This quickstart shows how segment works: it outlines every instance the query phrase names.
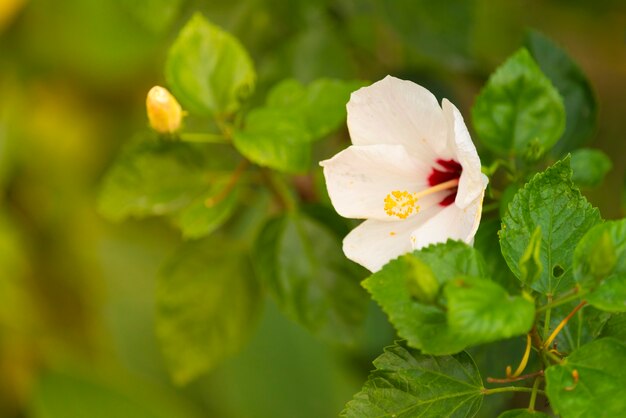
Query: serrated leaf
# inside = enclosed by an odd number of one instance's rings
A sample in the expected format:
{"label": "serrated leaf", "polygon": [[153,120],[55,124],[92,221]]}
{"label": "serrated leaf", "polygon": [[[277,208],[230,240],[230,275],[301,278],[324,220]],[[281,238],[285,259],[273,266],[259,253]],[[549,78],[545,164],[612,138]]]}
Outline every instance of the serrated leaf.
{"label": "serrated leaf", "polygon": [[611,312],[626,312],[626,220],[608,221],[589,230],[577,245],[574,255],[574,277],[581,287],[592,292],[584,297],[592,305],[599,309]]}
{"label": "serrated leaf", "polygon": [[[546,391],[551,405],[555,412],[569,418],[612,418],[622,416],[626,408],[626,397],[623,396],[626,385],[626,369],[622,366],[626,361],[626,344],[612,338],[602,338],[584,346],[572,353],[562,364],[554,365],[546,369]],[[578,381],[576,381],[574,374],[578,374]]]}
{"label": "serrated leaf", "polygon": [[256,75],[252,61],[245,49],[237,39],[204,18],[201,14],[196,13],[181,31],[169,51],[165,68],[166,79],[173,93],[186,110],[204,116],[231,114],[238,110],[243,99],[250,95],[254,88]]}
{"label": "serrated leaf", "polygon": [[568,55],[565,51],[539,32],[535,31],[528,31],[524,43],[541,69],[552,82],[562,97],[564,103],[566,115],[566,126],[563,134],[552,150],[552,155],[560,156],[582,145],[594,133],[597,122],[597,103],[591,85],[580,68]]}
{"label": "serrated leaf", "polygon": [[99,197],[98,206],[101,213],[110,220],[118,221],[131,216],[138,217],[169,214],[179,210],[189,204],[209,189],[212,182],[228,173],[233,165],[231,152],[225,146],[215,145],[202,145],[160,140],[148,136],[133,144],[127,149],[123,151],[105,176]]}
{"label": "serrated leaf", "polygon": [[158,277],[156,296],[156,333],[174,381],[179,384],[184,384],[209,370],[226,357],[239,350],[248,337],[257,317],[260,303],[260,289],[253,275],[249,260],[241,248],[225,240],[212,237],[183,245],[178,251],[163,267]]}
{"label": "serrated leaf", "polygon": [[540,225],[542,233],[540,259],[544,267],[538,280],[530,286],[534,289],[545,294],[550,293],[555,294],[560,291],[569,289],[573,284],[572,261],[574,248],[583,235],[592,227],[601,221],[599,211],[591,206],[572,182],[568,156],[543,172],[536,175],[517,193],[510,205],[508,213],[504,216],[500,233],[500,244],[503,256],[512,272],[520,279],[521,275],[519,263],[527,247],[536,228]]}
{"label": "serrated leaf", "polygon": [[538,411],[530,411],[527,409],[515,409],[513,410],[509,410],[504,412],[497,417],[500,418],[550,418],[550,416],[542,412]]}
{"label": "serrated leaf", "polygon": [[472,110],[472,119],[478,135],[487,148],[497,153],[505,155],[513,155],[535,159],[551,148],[562,135],[565,125],[565,112],[562,99],[550,81],[542,72],[526,49],[520,49],[493,73],[477,98]]}
{"label": "serrated leaf", "polygon": [[[181,231],[184,238],[191,239],[196,239],[209,235],[227,221],[237,205],[240,193],[240,188],[236,186],[232,187],[229,184],[229,179],[215,182],[207,194],[202,195],[180,211],[173,215],[172,219],[174,223]],[[222,196],[223,192],[227,195]],[[231,190],[225,190],[226,187]]]}
{"label": "serrated leaf", "polygon": [[311,142],[321,139],[336,129],[346,120],[346,105],[351,92],[362,86],[363,82],[320,79],[306,86],[295,80],[285,80],[274,87],[270,92],[265,106],[252,110],[247,117],[243,130],[235,131],[234,144],[240,152],[252,161],[260,165],[288,172],[299,172],[306,171],[310,164]]}
{"label": "serrated leaf", "polygon": [[534,303],[520,296],[511,296],[498,284],[488,279],[480,278],[463,277],[447,282],[444,291],[447,301],[448,317],[448,325],[452,331],[475,344],[490,342],[528,333],[534,324],[535,314]]}
{"label": "serrated leaf", "polygon": [[446,312],[442,307],[421,303],[413,297],[406,282],[407,278],[414,273],[412,265],[407,261],[407,257],[413,257],[429,266],[440,286],[460,276],[468,276],[479,277],[484,276],[484,263],[477,251],[461,242],[449,241],[444,244],[433,245],[391,261],[380,270],[363,281],[363,286],[371,293],[372,297],[383,309],[398,332],[398,335],[407,340],[410,346],[420,349],[425,353],[439,355],[456,353],[468,346],[471,342],[468,338],[464,338],[448,326]]}
{"label": "serrated leaf", "polygon": [[339,240],[333,233],[322,225],[313,220],[299,214],[288,214],[270,220],[263,228],[255,244],[254,258],[256,270],[284,313],[313,332],[326,338],[344,343],[352,343],[356,336],[357,328],[364,318],[367,305],[367,295],[359,286],[358,279],[362,270],[343,257]]}
{"label": "serrated leaf", "polygon": [[573,172],[573,181],[578,185],[582,187],[595,187],[600,185],[604,179],[605,175],[612,169],[613,165],[609,157],[600,150],[584,148],[574,151],[571,156],[571,165]]}
{"label": "serrated leaf", "polygon": [[423,354],[402,344],[396,344],[386,348],[383,354],[374,361],[376,370],[372,371],[362,390],[347,405],[341,416],[345,418],[373,418],[386,417],[409,418],[438,418],[442,417],[457,418],[472,418],[478,411],[483,399],[481,378],[478,369],[470,356],[465,351],[453,356],[435,357]]}

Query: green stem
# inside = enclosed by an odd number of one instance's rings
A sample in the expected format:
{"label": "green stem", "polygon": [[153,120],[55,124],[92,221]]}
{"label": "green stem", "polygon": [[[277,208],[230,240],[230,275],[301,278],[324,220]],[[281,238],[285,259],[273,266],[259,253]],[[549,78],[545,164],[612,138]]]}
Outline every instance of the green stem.
{"label": "green stem", "polygon": [[589,291],[581,289],[575,288],[571,291],[567,292],[560,297],[555,300],[551,301],[545,305],[538,308],[536,312],[548,311],[553,308],[575,300],[581,298],[586,295]]}
{"label": "green stem", "polygon": [[[485,395],[489,395],[498,393],[513,392],[519,392],[532,393],[533,389],[527,387],[511,386],[507,386],[509,387],[493,388],[491,389],[483,388],[481,392]],[[534,389],[536,392],[541,394],[545,396],[544,390]]]}
{"label": "green stem", "polygon": [[[548,337],[549,329],[550,329],[551,311],[551,307],[547,307],[544,319],[544,327],[542,337],[543,341],[544,340]],[[552,298],[551,296],[548,296],[549,303],[546,306],[550,305]],[[537,310],[538,313],[541,310]]]}
{"label": "green stem", "polygon": [[544,350],[543,352],[547,358],[548,357],[551,360],[556,364],[560,364],[564,361],[563,360],[549,351],[548,350]]}
{"label": "green stem", "polygon": [[179,135],[180,140],[185,142],[200,143],[229,143],[230,139],[221,134],[203,133],[183,133]]}
{"label": "green stem", "polygon": [[541,379],[541,377],[537,377],[534,382],[532,389],[531,396],[528,409],[530,410],[528,411],[534,411],[534,409],[536,401],[539,386]]}
{"label": "green stem", "polygon": [[282,177],[278,174],[266,169],[262,169],[262,172],[268,186],[278,199],[281,204],[287,211],[292,212],[297,209],[297,201],[293,194],[293,193]]}

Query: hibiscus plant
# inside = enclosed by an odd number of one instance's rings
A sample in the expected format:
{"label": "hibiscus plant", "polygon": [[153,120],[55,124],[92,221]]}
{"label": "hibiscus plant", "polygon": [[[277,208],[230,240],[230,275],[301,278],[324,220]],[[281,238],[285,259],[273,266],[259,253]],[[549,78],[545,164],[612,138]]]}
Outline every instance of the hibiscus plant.
{"label": "hibiscus plant", "polygon": [[[372,299],[381,308],[397,335],[379,355],[365,384],[340,414],[346,417],[470,417],[512,405],[501,417],[625,417],[626,357],[626,220],[605,221],[578,189],[596,186],[611,167],[610,160],[598,150],[579,148],[596,127],[596,106],[591,89],[579,67],[557,46],[538,33],[529,33],[524,44],[491,75],[470,109],[460,109],[414,82],[390,76],[374,82],[320,79],[305,85],[295,80],[278,81],[269,91],[256,91],[254,62],[238,40],[198,14],[188,22],[170,48],[165,67],[166,88],[156,87],[148,93],[147,108],[151,129],[132,140],[105,176],[99,200],[100,213],[113,220],[160,216],[180,230],[187,242],[164,264],[158,277],[156,333],[174,381],[185,385],[243,346],[252,329],[265,293],[270,295],[283,313],[315,335],[343,346],[358,345],[361,326]],[[473,125],[472,136],[463,117]]]}

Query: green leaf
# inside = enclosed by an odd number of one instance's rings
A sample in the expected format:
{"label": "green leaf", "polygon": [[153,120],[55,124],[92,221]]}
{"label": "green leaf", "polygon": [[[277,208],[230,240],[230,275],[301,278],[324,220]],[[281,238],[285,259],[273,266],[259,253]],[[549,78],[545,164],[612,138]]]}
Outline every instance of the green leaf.
{"label": "green leaf", "polygon": [[173,93],[185,109],[201,116],[232,114],[239,109],[241,101],[251,94],[254,87],[256,76],[252,61],[247,52],[236,38],[211,23],[198,13],[194,15],[181,31],[169,51],[165,68],[166,78]]}
{"label": "green leaf", "polygon": [[184,384],[209,370],[226,357],[239,350],[246,340],[258,316],[260,301],[260,289],[253,275],[249,260],[239,247],[221,238],[211,238],[186,244],[164,265],[158,277],[156,299],[157,308],[156,321],[156,332],[175,383]]}
{"label": "green leaf", "polygon": [[619,313],[611,316],[602,330],[601,337],[612,337],[619,340],[623,343],[626,343],[626,313]]}
{"label": "green leaf", "polygon": [[495,218],[482,219],[474,241],[474,247],[478,250],[485,260],[486,270],[485,276],[490,278],[499,284],[508,291],[512,292],[519,290],[519,282],[509,269],[507,264],[500,251],[493,248],[494,240],[498,240],[498,232],[501,226],[500,219]]}
{"label": "green leaf", "polygon": [[542,238],[541,227],[537,226],[535,230],[531,236],[529,244],[522,256],[519,263],[520,273],[520,280],[525,284],[529,285],[535,282],[541,275],[543,268],[540,255]]}
{"label": "green leaf", "polygon": [[521,49],[512,56],[494,72],[477,98],[472,111],[472,116],[475,129],[486,147],[499,154],[520,156],[535,159],[552,147],[562,134],[565,126],[565,113],[561,97],[550,81],[541,71],[526,49]]}
{"label": "green leaf", "polygon": [[527,333],[533,327],[535,316],[534,302],[519,296],[511,296],[498,284],[488,279],[464,277],[453,280],[447,283],[444,290],[447,299],[448,317],[448,325],[452,331],[475,344],[491,342]]}
{"label": "green leaf", "polygon": [[[573,352],[562,364],[554,365],[546,369],[546,391],[552,407],[556,413],[569,418],[587,417],[592,418],[610,418],[622,416],[626,408],[626,397],[623,396],[626,385],[626,368],[622,367],[626,360],[626,344],[612,338],[603,338],[590,343]],[[578,375],[578,383],[573,376],[574,370]]]}
{"label": "green leaf", "polygon": [[[611,314],[587,305],[569,320],[566,325],[558,335],[555,341],[560,352],[571,352],[592,341],[600,337],[601,333]],[[581,302],[577,300],[552,309],[551,322],[550,329],[555,329],[564,318],[569,315],[574,308]]]}
{"label": "green leaf", "polygon": [[611,312],[626,312],[626,219],[617,221],[608,221],[593,228],[581,239],[576,248],[574,255],[574,277],[581,287],[592,292],[585,297],[589,303],[599,309]]}
{"label": "green leaf", "polygon": [[595,187],[600,185],[604,179],[605,175],[611,170],[613,166],[609,157],[600,150],[584,148],[574,151],[571,156],[571,164],[573,172],[573,181],[578,185],[582,187]]}
{"label": "green leaf", "polygon": [[536,411],[530,411],[527,409],[515,409],[509,410],[504,412],[497,417],[500,418],[550,418],[550,416],[542,412]]}
{"label": "green leaf", "polygon": [[362,86],[362,82],[321,79],[305,86],[295,80],[285,80],[274,87],[270,92],[265,106],[252,110],[247,117],[244,129],[235,133],[234,143],[238,150],[250,160],[260,165],[288,172],[301,172],[309,169],[311,148],[310,143],[325,137],[344,123],[346,116],[346,106],[351,92]]}
{"label": "green leaf", "polygon": [[569,167],[569,156],[542,172],[536,175],[517,193],[510,205],[508,213],[504,216],[500,233],[500,244],[503,255],[510,269],[517,277],[521,278],[519,263],[531,240],[532,235],[539,225],[542,232],[540,258],[544,267],[538,280],[531,284],[532,288],[544,294],[550,293],[555,294],[559,291],[566,290],[573,285],[572,260],[574,247],[582,237],[591,227],[600,222],[600,212],[591,206],[575,187],[571,180],[572,171]]}
{"label": "green leaf", "polygon": [[401,337],[407,340],[410,346],[420,349],[425,353],[439,355],[457,353],[469,345],[471,341],[449,327],[445,310],[440,306],[421,303],[413,297],[406,279],[415,273],[412,264],[407,261],[410,256],[430,267],[440,285],[455,279],[460,276],[469,276],[480,277],[484,276],[484,262],[477,251],[461,242],[449,241],[444,244],[433,245],[391,261],[378,272],[363,281],[363,286],[371,293],[372,297],[383,309]]}
{"label": "green leaf", "polygon": [[[542,34],[536,31],[530,31],[526,33],[525,45],[541,69],[552,82],[562,97],[564,102],[566,117],[566,125],[564,133],[554,147],[552,153],[556,156],[564,155],[565,153],[581,146],[595,132],[597,121],[597,103],[591,85],[578,65],[570,58],[566,52]],[[574,160],[571,164],[574,168]]]}
{"label": "green leaf", "polygon": [[409,292],[418,302],[426,304],[435,304],[439,292],[440,286],[431,269],[422,261],[410,255],[403,255],[402,257],[410,266],[409,273],[407,277],[407,285]]}
{"label": "green leaf", "polygon": [[384,353],[373,362],[377,370],[371,372],[363,388],[346,406],[341,416],[345,418],[413,417],[430,418],[448,417],[452,418],[473,417],[478,411],[483,400],[481,376],[472,358],[465,351],[453,356],[434,357],[422,354],[399,343],[389,347],[385,348]]}
{"label": "green leaf", "polygon": [[149,137],[133,144],[121,154],[104,178],[98,202],[100,212],[110,220],[118,221],[131,216],[138,217],[169,214],[179,210],[192,202],[209,189],[212,182],[228,173],[232,166],[232,153],[226,146],[190,144],[171,141],[157,140]]}
{"label": "green leaf", "polygon": [[302,115],[285,113],[282,108],[262,107],[253,110],[247,115],[245,128],[241,131],[236,131],[234,135],[234,145],[241,154],[258,165],[286,172],[303,172],[309,169],[311,157],[311,137],[306,126],[306,121]]}
{"label": "green leaf", "polygon": [[309,139],[313,141],[321,139],[341,126],[346,118],[346,104],[349,100],[351,93],[365,84],[359,81],[346,81],[330,79],[319,79],[305,86],[293,78],[283,81],[273,88],[268,95],[267,106],[274,108],[281,109],[289,114],[295,113],[302,116],[305,121],[306,129],[309,134]]}
{"label": "green leaf", "polygon": [[254,259],[258,274],[274,297],[282,311],[291,318],[304,326],[314,333],[330,339],[344,343],[352,343],[356,337],[357,328],[363,320],[367,306],[367,295],[360,287],[358,281],[361,269],[351,263],[344,257],[339,240],[331,231],[317,222],[304,216],[293,213],[272,219],[263,228],[255,244]]}
{"label": "green leaf", "polygon": [[240,187],[234,186],[231,190],[229,184],[229,178],[215,183],[210,192],[198,198],[179,212],[173,215],[173,223],[181,230],[184,238],[193,239],[200,238],[209,235],[227,221],[239,202]]}

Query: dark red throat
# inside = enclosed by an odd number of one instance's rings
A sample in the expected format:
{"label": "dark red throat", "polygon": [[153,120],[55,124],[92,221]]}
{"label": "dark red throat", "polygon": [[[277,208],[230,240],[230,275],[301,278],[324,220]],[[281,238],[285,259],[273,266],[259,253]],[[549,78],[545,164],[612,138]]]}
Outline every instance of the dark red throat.
{"label": "dark red throat", "polygon": [[[462,171],[462,166],[456,161],[452,159],[448,160],[439,159],[435,161],[438,167],[434,167],[428,178],[428,182],[431,187],[452,180],[460,178]],[[449,190],[447,195],[438,204],[445,207],[455,202],[458,188],[456,187]]]}

